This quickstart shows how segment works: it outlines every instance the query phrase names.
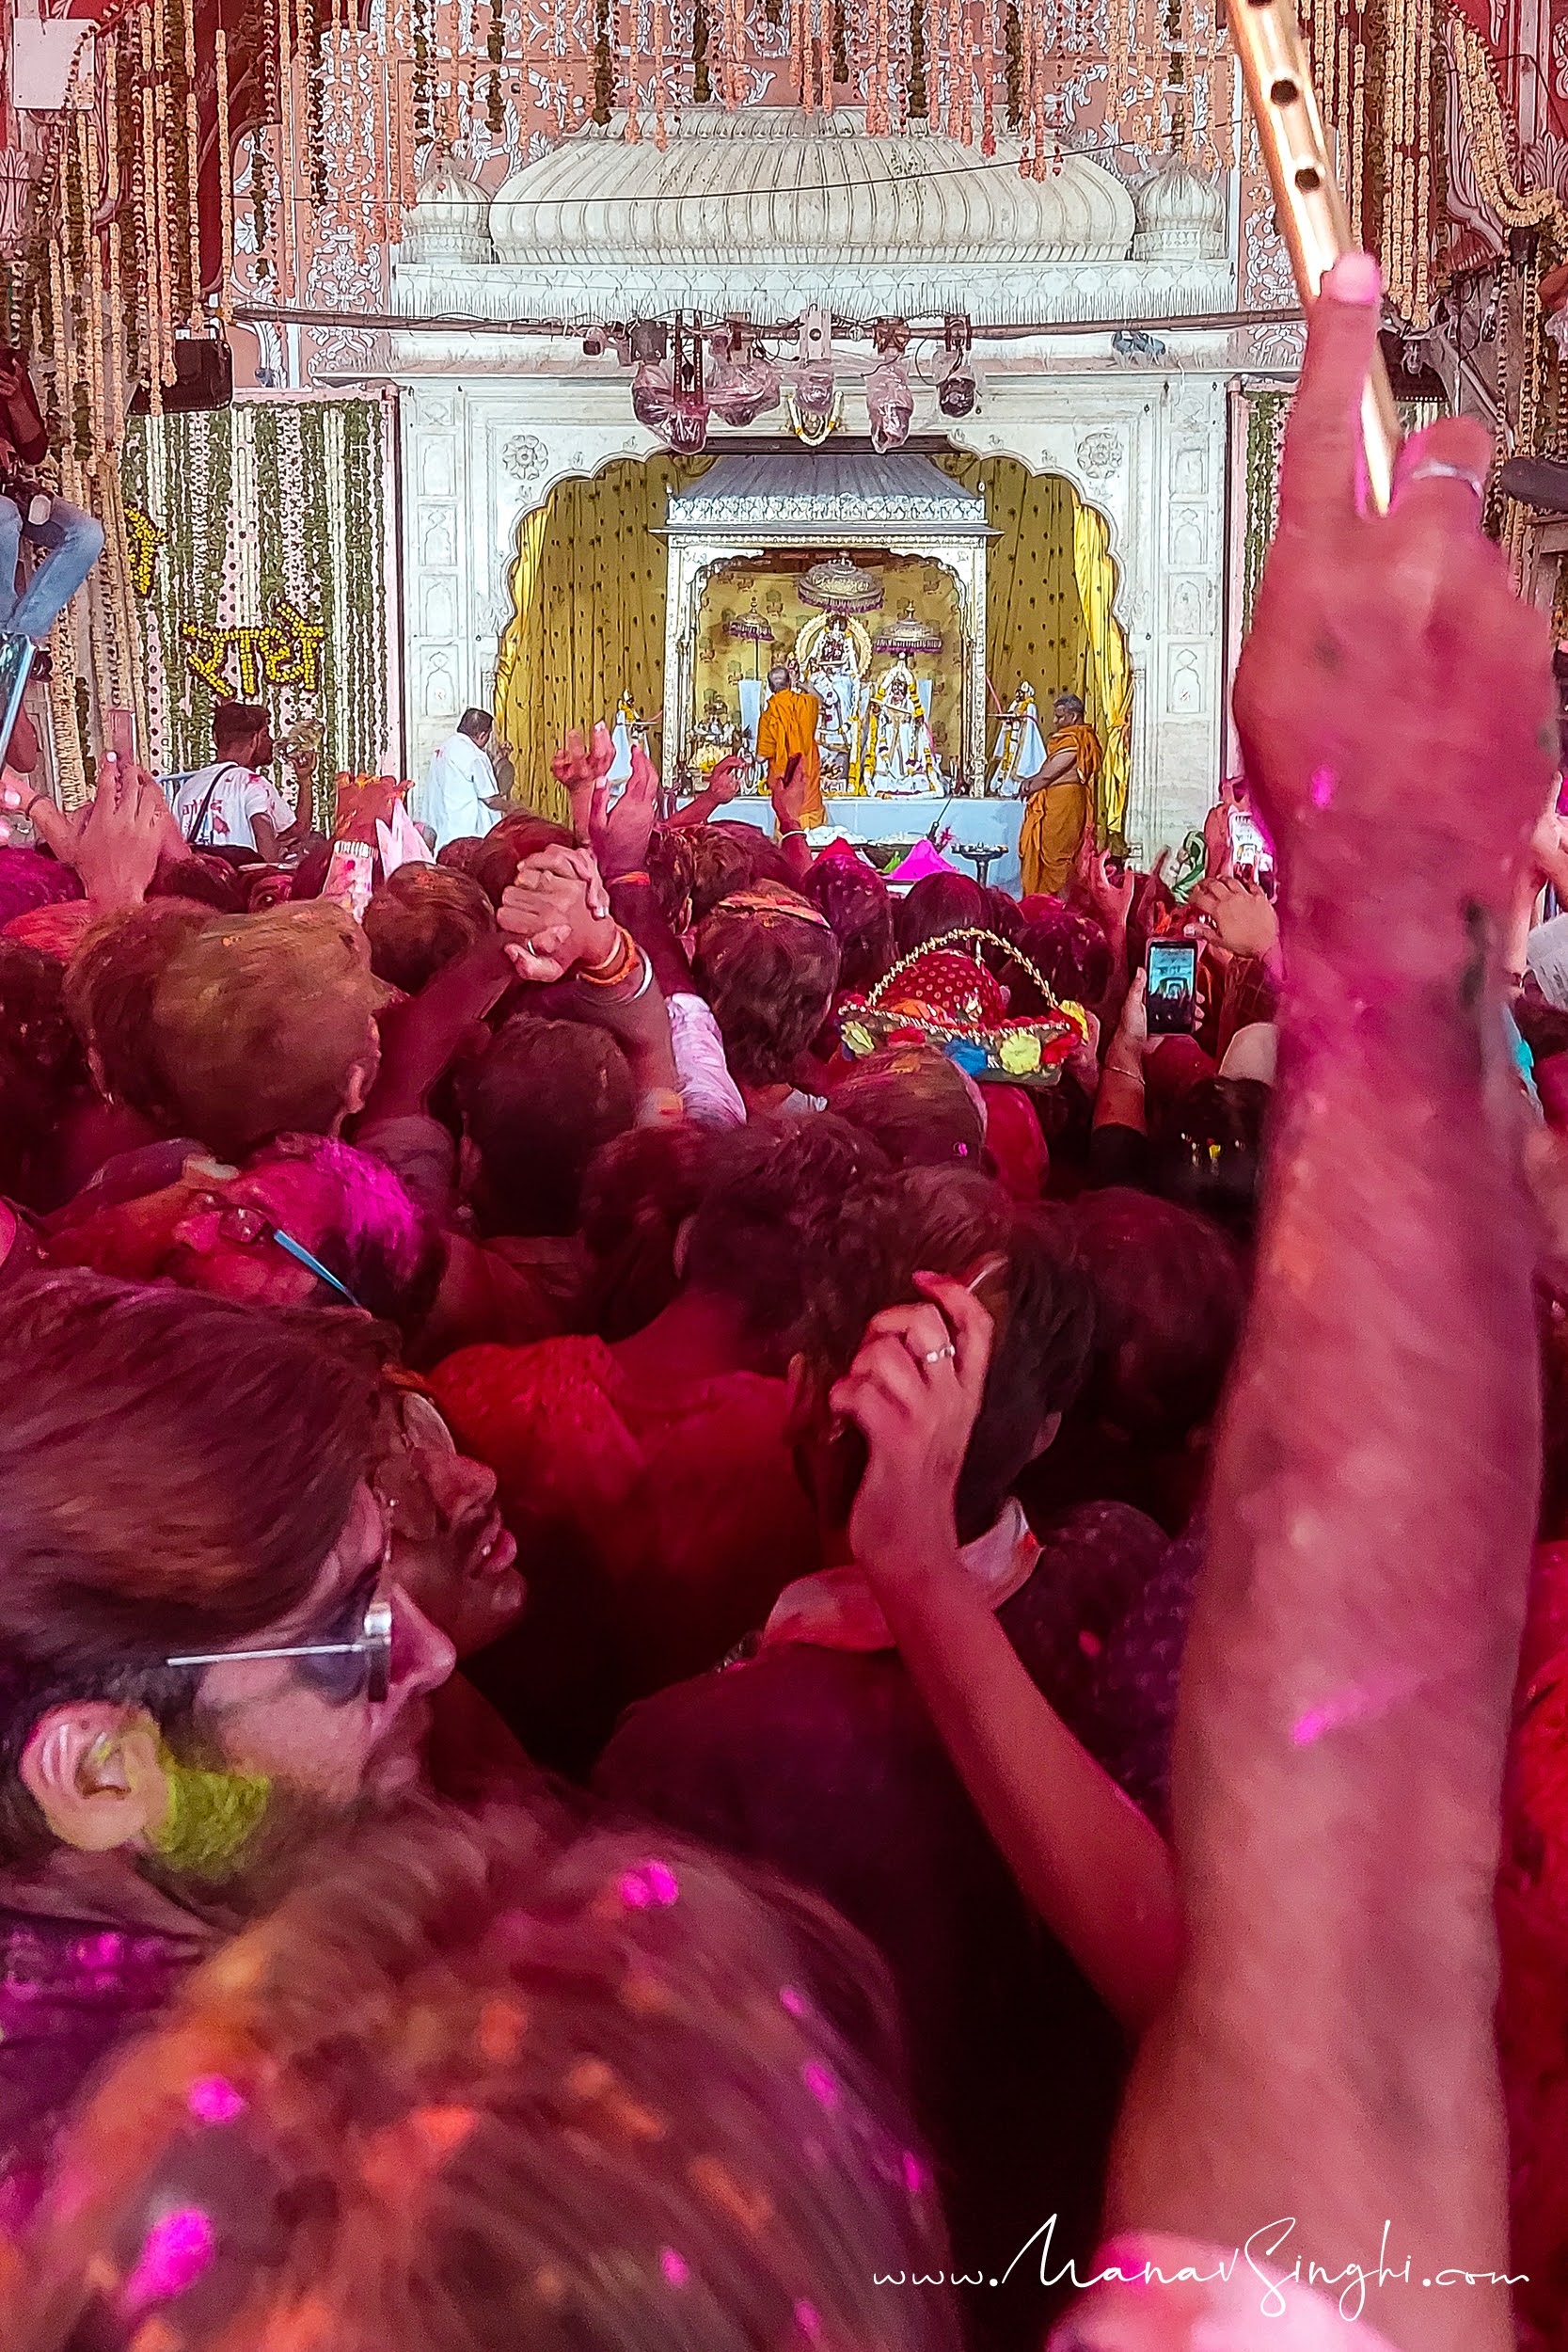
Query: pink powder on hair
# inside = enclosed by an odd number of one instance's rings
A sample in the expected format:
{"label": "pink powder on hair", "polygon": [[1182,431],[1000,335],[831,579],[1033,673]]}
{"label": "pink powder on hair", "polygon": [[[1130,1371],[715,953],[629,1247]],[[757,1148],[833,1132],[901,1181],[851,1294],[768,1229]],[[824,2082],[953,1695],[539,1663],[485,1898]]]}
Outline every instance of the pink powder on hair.
{"label": "pink powder on hair", "polygon": [[140,2255],[124,2289],[124,2305],[132,2312],[139,2311],[151,2303],[172,2299],[189,2290],[210,2266],[215,2250],[215,2237],[210,2218],[201,2209],[193,2207],[175,2210],[152,2224],[145,2236]]}
{"label": "pink powder on hair", "polygon": [[811,2095],[828,2112],[835,2111],[840,2102],[839,2089],[830,2069],[816,2063],[810,2063],[801,2070],[801,2079]]}
{"label": "pink powder on hair", "polygon": [[192,2081],[187,2096],[187,2103],[191,2112],[202,2122],[213,2124],[230,2122],[245,2111],[247,2102],[231,2083],[222,2076],[207,2076]]}
{"label": "pink powder on hair", "polygon": [[798,2019],[803,2018],[807,2012],[807,2004],[801,1994],[791,1985],[781,1988],[779,1996],[781,2004],[788,2014]]}
{"label": "pink powder on hair", "polygon": [[675,1904],[679,1897],[679,1880],[669,1865],[656,1858],[650,1858],[624,1874],[619,1883],[621,1899],[627,1907],[641,1910],[652,1905],[666,1908]]}
{"label": "pink powder on hair", "polygon": [[800,2299],[794,2304],[794,2316],[796,2324],[803,2335],[810,2341],[815,2343],[819,2340],[822,2332],[822,2324],[819,2313],[808,2300]]}
{"label": "pink powder on hair", "polygon": [[673,2288],[683,2288],[689,2281],[690,2274],[689,2266],[682,2256],[673,2248],[664,2248],[659,2254],[659,2266],[664,2279]]}

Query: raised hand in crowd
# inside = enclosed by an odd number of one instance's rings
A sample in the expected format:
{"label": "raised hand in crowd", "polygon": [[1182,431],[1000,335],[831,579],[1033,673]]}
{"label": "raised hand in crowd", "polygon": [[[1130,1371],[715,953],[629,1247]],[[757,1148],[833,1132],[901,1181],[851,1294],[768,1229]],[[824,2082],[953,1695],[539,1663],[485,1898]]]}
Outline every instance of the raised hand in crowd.
{"label": "raised hand in crowd", "polygon": [[830,1405],[865,1441],[868,1458],[848,1518],[849,1541],[957,1771],[1027,1898],[1125,2026],[1141,2031],[1169,1994],[1180,1938],[1173,1870],[1160,1835],[1069,1731],[1034,1682],[959,1557],[955,1513],[956,1487],[985,1391],[994,1335],[993,1316],[979,1295],[1002,1272],[1000,1262],[979,1266],[968,1285],[942,1275],[916,1275],[923,1302],[887,1310],[873,1318],[853,1365],[831,1391]]}
{"label": "raised hand in crowd", "polygon": [[848,1528],[853,1556],[877,1586],[918,1574],[931,1561],[942,1566],[958,1547],[953,1508],[957,1484],[984,1391],[993,1335],[992,1317],[973,1295],[949,1278],[924,1274],[915,1279],[929,1302],[888,1309],[872,1319],[851,1368],[834,1387],[830,1399],[833,1411],[860,1429],[868,1448],[868,1465],[857,1490]]}
{"label": "raised hand in crowd", "polygon": [[[1412,2352],[1501,2352],[1514,2341],[1508,2306],[1507,2141],[1494,2035],[1497,1805],[1540,1474],[1529,1237],[1519,1163],[1517,1096],[1503,1019],[1501,944],[1557,745],[1544,623],[1518,603],[1480,522],[1489,440],[1474,421],[1445,420],[1404,445],[1386,518],[1361,511],[1361,401],[1381,323],[1377,263],[1354,254],[1325,279],[1286,438],[1278,523],[1234,698],[1249,774],[1279,851],[1288,971],[1282,1080],[1254,1298],[1216,1453],[1204,1570],[1183,1664],[1173,1797],[1189,1954],[1170,2012],[1145,2042],[1119,2134],[1112,2219],[1140,2233],[1101,2258],[1174,2265],[1177,2242],[1239,2248],[1268,2217],[1292,2217],[1274,2259],[1297,2280],[1370,2264],[1361,2325]],[[1145,2311],[1107,2285],[1081,2323],[1094,2342],[1133,2342]],[[1462,2297],[1423,2291],[1423,2279],[1456,2264],[1475,2280]],[[1331,2308],[1299,2315],[1329,2331]]]}
{"label": "raised hand in crowd", "polygon": [[1123,1002],[1119,1019],[1103,1059],[1094,1110],[1094,1125],[1120,1125],[1138,1133],[1147,1132],[1145,1061],[1148,1044],[1146,970],[1141,969],[1133,975]]}
{"label": "raised hand in crowd", "polygon": [[1118,941],[1124,946],[1139,878],[1126,857],[1118,858],[1111,851],[1091,848],[1082,868],[1083,896],[1088,908],[1102,926],[1114,950]]}
{"label": "raised hand in crowd", "polygon": [[545,985],[560,980],[578,966],[601,966],[615,948],[619,935],[592,850],[552,846],[521,862],[515,882],[504,892],[498,916],[505,952],[523,977]]}
{"label": "raised hand in crowd", "polygon": [[721,806],[734,800],[741,791],[750,762],[748,755],[738,750],[724,755],[708,774],[704,796],[715,806]]}
{"label": "raised hand in crowd", "polygon": [[1555,892],[1560,906],[1568,907],[1568,820],[1559,815],[1555,806],[1541,818],[1532,834],[1531,849],[1536,884],[1548,883]]}
{"label": "raised hand in crowd", "polygon": [[1231,872],[1199,881],[1187,902],[1204,935],[1233,955],[1267,962],[1277,957],[1280,932],[1279,920],[1272,900],[1256,881]]}
{"label": "raised hand in crowd", "polygon": [[610,731],[602,722],[596,723],[586,740],[580,728],[569,729],[562,749],[554,755],[551,764],[554,776],[568,797],[573,829],[579,843],[586,844],[590,838],[594,795],[614,762],[614,746]]}
{"label": "raised hand in crowd", "polygon": [[188,853],[161,787],[144,768],[124,766],[116,755],[105,752],[99,763],[97,790],[91,801],[68,816],[45,795],[6,786],[3,805],[19,811],[52,854],[77,872],[89,903],[105,911],[141,904],[162,857]]}
{"label": "raised hand in crowd", "polygon": [[649,843],[657,815],[658,772],[645,750],[638,744],[632,750],[629,779],[618,799],[611,804],[608,784],[601,780],[593,790],[588,838],[606,886],[646,869]]}
{"label": "raised hand in crowd", "polygon": [[100,761],[98,788],[77,833],[71,858],[90,902],[106,910],[141,904],[161,858],[173,852],[184,856],[185,848],[162,788],[147,771],[123,763],[112,754]]}
{"label": "raised hand in crowd", "polygon": [[748,762],[746,755],[737,752],[727,755],[717,763],[700,790],[666,820],[674,830],[687,829],[710,821],[716,812],[734,799],[741,789]]}
{"label": "raised hand in crowd", "polygon": [[804,762],[799,754],[789,759],[771,787],[770,798],[776,822],[777,837],[798,877],[803,877],[813,863],[811,850],[804,835],[803,818],[808,788]]}
{"label": "raised hand in crowd", "polygon": [[631,1065],[644,1120],[681,1116],[668,1012],[644,949],[610,914],[604,886],[591,852],[556,847],[535,854],[519,866],[516,882],[504,894],[499,918],[505,940],[504,952],[523,977],[540,983],[539,1010],[549,1015],[593,1021],[616,1038]]}
{"label": "raised hand in crowd", "polygon": [[1205,851],[1204,879],[1210,881],[1228,876],[1234,867],[1234,838],[1230,821],[1232,809],[1236,805],[1232,779],[1222,779],[1220,798],[1206,814],[1202,829]]}

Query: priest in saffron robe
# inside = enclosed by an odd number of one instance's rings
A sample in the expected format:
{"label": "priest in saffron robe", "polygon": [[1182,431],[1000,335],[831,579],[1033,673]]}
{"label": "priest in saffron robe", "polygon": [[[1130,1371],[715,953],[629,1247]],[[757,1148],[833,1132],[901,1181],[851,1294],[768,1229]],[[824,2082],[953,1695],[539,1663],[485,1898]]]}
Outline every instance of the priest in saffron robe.
{"label": "priest in saffron robe", "polygon": [[820,761],[817,735],[822,707],[816,695],[791,687],[789,670],[781,663],[768,673],[769,698],[759,716],[756,743],[758,759],[765,763],[769,790],[780,781],[792,757],[800,757],[806,788],[800,821],[805,828],[823,825],[826,817],[820,786]]}
{"label": "priest in saffron robe", "polygon": [[1054,700],[1054,725],[1047,744],[1045,765],[1022,786],[1026,802],[1019,840],[1023,896],[1059,894],[1072,867],[1089,818],[1092,789],[1102,760],[1099,740],[1085,721],[1084,702],[1077,695],[1064,694]]}

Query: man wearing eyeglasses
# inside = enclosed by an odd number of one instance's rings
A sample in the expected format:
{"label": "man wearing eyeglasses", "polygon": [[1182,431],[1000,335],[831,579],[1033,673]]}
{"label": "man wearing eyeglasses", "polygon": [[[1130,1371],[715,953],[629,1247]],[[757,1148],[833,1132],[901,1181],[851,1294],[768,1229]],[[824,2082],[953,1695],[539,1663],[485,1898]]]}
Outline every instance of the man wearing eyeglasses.
{"label": "man wearing eyeglasses", "polygon": [[74,1272],[26,1279],[8,1294],[0,1338],[0,2224],[25,2206],[55,2120],[101,2055],[161,2004],[185,1969],[277,1887],[308,1830],[419,1781],[431,1695],[451,1675],[454,1648],[390,1575],[391,1513],[369,1483],[381,1449],[383,1346],[368,1318],[320,1345],[317,1320]]}

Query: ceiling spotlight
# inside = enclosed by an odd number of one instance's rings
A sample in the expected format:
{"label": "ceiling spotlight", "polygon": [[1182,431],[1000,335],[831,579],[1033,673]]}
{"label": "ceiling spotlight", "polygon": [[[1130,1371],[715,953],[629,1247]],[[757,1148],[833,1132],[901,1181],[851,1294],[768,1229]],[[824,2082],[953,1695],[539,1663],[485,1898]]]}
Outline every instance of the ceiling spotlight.
{"label": "ceiling spotlight", "polygon": [[914,404],[907,368],[899,358],[888,358],[869,373],[865,385],[865,395],[874,448],[881,454],[901,446],[909,437]]}
{"label": "ceiling spotlight", "polygon": [[599,325],[594,325],[587,329],[582,338],[581,348],[585,356],[597,357],[604,353],[610,342],[610,336],[607,328]]}
{"label": "ceiling spotlight", "polygon": [[689,334],[683,314],[676,312],[673,359],[671,374],[673,389],[668,416],[660,430],[668,447],[678,453],[697,454],[705,447],[710,411],[705,382],[705,345],[701,315],[695,317]]}
{"label": "ceiling spotlight", "polygon": [[974,408],[978,390],[970,354],[973,337],[970,320],[961,314],[949,314],[944,321],[943,349],[937,355],[938,404],[943,414],[954,417],[968,416]]}
{"label": "ceiling spotlight", "polygon": [[688,392],[676,392],[671,404],[669,414],[660,431],[667,447],[675,453],[698,454],[705,448],[710,412],[706,400]]}
{"label": "ceiling spotlight", "polygon": [[662,434],[670,415],[673,398],[673,389],[668,370],[647,359],[638,366],[634,373],[631,391],[631,406],[637,421],[652,431]]}
{"label": "ceiling spotlight", "polygon": [[657,320],[639,320],[631,326],[629,338],[631,357],[637,362],[661,362],[666,358],[669,348],[669,333],[665,324]]}
{"label": "ceiling spotlight", "polygon": [[708,368],[707,393],[714,414],[732,427],[746,427],[780,404],[781,387],[778,369],[770,362],[746,320],[730,320],[725,332],[715,339]]}

